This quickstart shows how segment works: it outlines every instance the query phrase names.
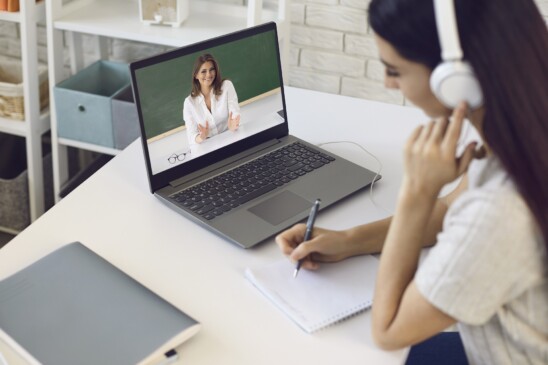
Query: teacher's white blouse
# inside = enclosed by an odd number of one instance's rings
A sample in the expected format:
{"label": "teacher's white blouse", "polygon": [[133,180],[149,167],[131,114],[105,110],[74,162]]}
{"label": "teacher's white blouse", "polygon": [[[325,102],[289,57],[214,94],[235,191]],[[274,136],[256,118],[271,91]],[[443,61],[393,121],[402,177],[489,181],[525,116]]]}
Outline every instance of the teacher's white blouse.
{"label": "teacher's white blouse", "polygon": [[213,95],[213,89],[211,92],[211,113],[207,107],[204,96],[200,94],[196,97],[189,96],[185,99],[183,109],[183,116],[186,127],[189,145],[196,145],[195,138],[199,135],[198,124],[205,127],[207,121],[209,125],[209,137],[222,133],[228,129],[228,121],[229,113],[232,112],[233,118],[241,113],[238,102],[238,98],[234,87],[231,81],[225,80],[222,85],[222,94],[218,96]]}

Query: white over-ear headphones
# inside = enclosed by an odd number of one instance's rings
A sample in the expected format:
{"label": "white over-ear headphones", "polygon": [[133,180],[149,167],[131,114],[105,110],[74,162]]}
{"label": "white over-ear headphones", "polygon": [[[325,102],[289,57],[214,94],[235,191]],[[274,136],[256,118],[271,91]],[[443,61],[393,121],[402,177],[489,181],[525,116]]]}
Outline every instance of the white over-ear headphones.
{"label": "white over-ear headphones", "polygon": [[434,0],[434,8],[438,35],[440,42],[442,62],[433,71],[430,78],[430,87],[435,96],[446,106],[450,108],[455,108],[461,101],[466,101],[469,107],[473,109],[480,107],[483,103],[483,97],[481,88],[472,68],[468,62],[464,61],[457,28],[457,24],[454,0]]}

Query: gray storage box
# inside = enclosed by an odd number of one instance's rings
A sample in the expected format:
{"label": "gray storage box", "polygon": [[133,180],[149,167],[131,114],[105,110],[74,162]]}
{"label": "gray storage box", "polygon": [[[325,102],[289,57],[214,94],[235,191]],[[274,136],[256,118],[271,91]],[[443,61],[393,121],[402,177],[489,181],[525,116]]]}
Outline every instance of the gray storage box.
{"label": "gray storage box", "polygon": [[[0,226],[6,228],[16,231],[20,231],[27,227],[30,223],[29,194],[28,175],[28,171],[26,169],[13,179],[6,179],[0,178]],[[52,162],[51,153],[43,158],[44,202],[46,210],[53,206],[53,185]]]}
{"label": "gray storage box", "polygon": [[129,85],[130,81],[128,65],[114,62],[101,60],[91,65],[64,81],[55,86],[54,91],[58,133],[59,137],[110,147],[115,147],[112,119],[111,102],[112,97],[118,92]]}
{"label": "gray storage box", "polygon": [[118,149],[123,149],[140,136],[140,129],[137,110],[133,96],[132,88],[128,86],[117,93],[112,100],[112,117],[114,136],[114,147]]}

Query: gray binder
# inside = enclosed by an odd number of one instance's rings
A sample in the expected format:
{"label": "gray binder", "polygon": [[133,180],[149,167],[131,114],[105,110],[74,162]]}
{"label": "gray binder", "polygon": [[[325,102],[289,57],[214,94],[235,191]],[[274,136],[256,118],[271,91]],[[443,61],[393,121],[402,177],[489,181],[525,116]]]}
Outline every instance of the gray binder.
{"label": "gray binder", "polygon": [[31,265],[0,282],[0,328],[37,361],[45,365],[102,364],[136,364],[153,363],[161,359],[165,353],[184,342],[199,330],[199,323],[149,290],[80,243],[76,242],[62,247]]}

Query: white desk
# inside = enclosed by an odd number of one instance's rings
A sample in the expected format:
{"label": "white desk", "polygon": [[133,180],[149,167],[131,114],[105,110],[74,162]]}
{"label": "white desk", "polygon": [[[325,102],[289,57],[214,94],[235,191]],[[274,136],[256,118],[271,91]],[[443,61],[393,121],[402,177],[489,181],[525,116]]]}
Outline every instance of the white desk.
{"label": "white desk", "polygon": [[[370,311],[312,335],[306,334],[263,297],[243,276],[245,267],[266,264],[282,256],[273,240],[248,251],[237,247],[178,215],[149,193],[140,141],[136,141],[99,171],[0,250],[0,278],[4,278],[66,243],[78,240],[157,293],[201,322],[204,327],[195,337],[181,346],[179,364],[251,365],[312,364],[403,364],[407,351],[384,352],[376,348],[370,335]],[[336,140],[349,140],[358,142],[378,157],[384,165],[382,180],[375,185],[374,197],[377,204],[388,210],[394,210],[402,169],[402,145],[413,128],[428,118],[416,109],[291,88],[287,88],[287,110],[291,133],[316,144]],[[388,214],[372,205],[367,190],[319,214],[316,225],[340,229],[384,217]],[[376,171],[376,161],[352,144],[337,144],[324,147]]]}

